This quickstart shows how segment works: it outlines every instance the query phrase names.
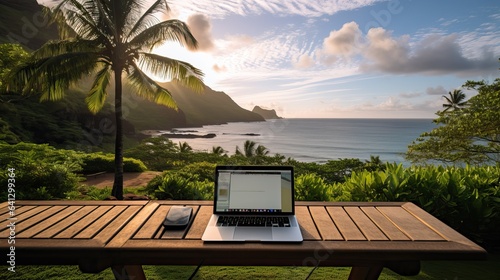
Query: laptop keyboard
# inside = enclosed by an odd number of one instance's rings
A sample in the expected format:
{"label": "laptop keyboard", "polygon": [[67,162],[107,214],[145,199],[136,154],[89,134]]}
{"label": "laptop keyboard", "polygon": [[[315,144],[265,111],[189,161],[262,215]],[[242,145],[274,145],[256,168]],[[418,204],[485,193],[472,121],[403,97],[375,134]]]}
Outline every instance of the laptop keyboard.
{"label": "laptop keyboard", "polygon": [[217,226],[240,226],[263,227],[290,227],[290,222],[288,217],[270,217],[248,216],[218,216]]}

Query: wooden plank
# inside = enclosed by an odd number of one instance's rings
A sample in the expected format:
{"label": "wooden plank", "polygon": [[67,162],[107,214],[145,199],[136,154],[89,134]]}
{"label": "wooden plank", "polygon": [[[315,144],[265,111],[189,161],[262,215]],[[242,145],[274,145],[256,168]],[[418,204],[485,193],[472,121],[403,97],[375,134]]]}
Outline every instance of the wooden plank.
{"label": "wooden plank", "polygon": [[[106,206],[104,206],[96,207],[96,209],[75,223],[70,227],[66,228],[66,229],[55,236],[54,238],[72,238],[78,233],[84,229],[103,215],[113,207],[109,205]],[[94,207],[96,206],[91,206]]]}
{"label": "wooden plank", "polygon": [[367,240],[372,241],[388,240],[387,236],[385,236],[383,232],[378,228],[376,224],[366,216],[364,212],[361,211],[359,207],[344,207],[344,209],[355,223],[367,239]]}
{"label": "wooden plank", "polygon": [[[121,205],[119,206],[115,206],[99,218],[90,224],[73,238],[84,239],[92,238],[100,232],[103,228],[109,224],[116,218],[124,211],[129,207]],[[106,206],[101,206],[104,207]]]}
{"label": "wooden plank", "polygon": [[117,217],[97,234],[94,238],[105,244],[111,242],[111,238],[115,236],[142,208],[141,206],[130,206],[125,210]]}
{"label": "wooden plank", "polygon": [[21,200],[15,202],[19,205],[29,205],[42,206],[46,205],[51,206],[85,206],[94,205],[98,206],[109,205],[116,206],[114,205],[130,206],[134,205],[135,206],[141,206],[145,205],[150,201],[144,200],[124,200],[120,201],[116,200],[105,200],[107,201],[99,200]]}
{"label": "wooden plank", "polygon": [[[15,215],[11,216],[11,212],[9,211],[7,207],[6,206],[7,211],[4,214],[0,215],[0,221],[5,221],[10,218],[14,218],[18,219],[15,221],[19,221],[19,215],[23,213],[36,207],[34,206],[16,206],[15,210],[13,214]],[[3,228],[2,229],[3,231]]]}
{"label": "wooden plank", "polygon": [[[13,218],[16,223],[16,232],[20,232],[22,228],[18,227],[20,223],[27,220],[33,216],[38,214],[50,208],[50,206],[43,206],[37,207],[33,206],[32,208],[14,217]],[[6,233],[2,233],[7,229],[2,227],[0,231],[0,237],[5,237],[2,235]]]}
{"label": "wooden plank", "polygon": [[[68,206],[62,210],[44,219],[35,225],[32,226],[16,236],[19,238],[28,238],[32,237],[42,231],[46,229],[54,224],[70,215],[79,210],[83,206]],[[44,212],[45,214],[48,210]]]}
{"label": "wooden plank", "polygon": [[378,207],[379,211],[381,212],[387,217],[399,228],[409,236],[411,240],[418,241],[441,241],[446,240],[420,221],[403,208],[399,207]]}
{"label": "wooden plank", "polygon": [[[19,238],[19,234],[23,231],[29,228],[33,225],[62,210],[67,207],[63,206],[56,206],[52,207],[48,206],[44,206],[40,207],[37,207],[24,213],[19,215],[18,219],[16,223],[16,233]],[[7,237],[9,233],[5,230],[0,233],[0,238]],[[39,209],[42,212],[38,212]]]}
{"label": "wooden plank", "polygon": [[309,212],[308,207],[304,206],[296,206],[295,209],[295,213],[299,224],[301,229],[302,235],[304,240],[321,240],[321,236],[318,231],[312,218]]}
{"label": "wooden plank", "polygon": [[6,201],[1,203],[0,204],[0,214],[3,214],[9,212],[8,206],[8,202]]}
{"label": "wooden plank", "polygon": [[478,246],[474,243],[450,227],[442,222],[438,219],[419,207],[412,203],[408,203],[403,206],[404,210],[405,209],[415,216],[433,230],[437,232],[441,236],[448,241],[452,241],[468,245],[477,248]]}
{"label": "wooden plank", "polygon": [[153,238],[158,231],[162,225],[162,223],[171,206],[169,205],[160,205],[155,211],[147,220],[144,224],[134,236],[133,239],[146,239]]}
{"label": "wooden plank", "polygon": [[390,240],[395,241],[407,241],[411,239],[407,236],[397,227],[385,216],[375,207],[361,207],[361,210],[379,227]]}
{"label": "wooden plank", "polygon": [[196,215],[199,208],[199,206],[189,206],[193,208],[193,211],[191,219],[187,228],[177,230],[169,229],[164,229],[160,236],[163,239],[182,239],[187,233],[193,222],[193,219]]}
{"label": "wooden plank", "polygon": [[335,225],[332,220],[325,208],[326,207],[320,206],[310,206],[309,210],[321,235],[323,240],[344,240],[344,239]]}
{"label": "wooden plank", "polygon": [[195,216],[191,226],[188,231],[188,232],[185,237],[185,239],[201,239],[201,238],[210,219],[212,214],[213,214],[213,206],[201,206],[197,212]]}
{"label": "wooden plank", "polygon": [[[75,212],[54,224],[48,228],[34,236],[34,238],[51,238],[69,227],[73,224],[77,222],[83,217],[84,217],[89,213],[94,210],[97,206],[83,206]],[[78,206],[72,206],[75,207],[80,207]]]}
{"label": "wooden plank", "polygon": [[[22,206],[19,212],[16,207],[16,212],[14,216],[11,217],[9,213],[4,214],[0,220],[3,221],[7,222],[14,221],[16,224],[16,226],[24,220],[32,216],[37,214],[42,211],[49,208],[49,206],[44,206],[44,209],[34,209],[39,207],[31,206]],[[5,231],[9,228],[5,227],[1,227],[0,230],[0,237],[5,237],[3,236],[10,233],[5,233]]]}
{"label": "wooden plank", "polygon": [[363,234],[345,211],[343,207],[327,207],[327,210],[332,218],[337,227],[342,235],[346,241],[361,240],[367,240]]}

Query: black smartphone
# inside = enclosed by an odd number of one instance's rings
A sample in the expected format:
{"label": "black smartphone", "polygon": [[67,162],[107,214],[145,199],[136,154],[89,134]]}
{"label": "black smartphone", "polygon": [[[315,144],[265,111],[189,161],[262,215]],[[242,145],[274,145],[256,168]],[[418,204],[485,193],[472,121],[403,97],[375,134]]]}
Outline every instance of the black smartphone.
{"label": "black smartphone", "polygon": [[167,228],[176,229],[180,229],[186,227],[189,223],[192,214],[192,210],[194,210],[190,207],[184,206],[171,206],[163,222],[163,226]]}

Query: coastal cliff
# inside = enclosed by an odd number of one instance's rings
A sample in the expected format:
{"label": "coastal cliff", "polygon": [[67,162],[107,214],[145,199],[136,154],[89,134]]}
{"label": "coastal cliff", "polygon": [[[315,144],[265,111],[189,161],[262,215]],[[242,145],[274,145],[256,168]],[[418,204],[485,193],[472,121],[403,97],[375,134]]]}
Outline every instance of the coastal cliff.
{"label": "coastal cliff", "polygon": [[258,114],[264,118],[265,119],[281,119],[281,117],[279,117],[274,109],[264,109],[259,106],[255,106],[252,111],[253,112]]}

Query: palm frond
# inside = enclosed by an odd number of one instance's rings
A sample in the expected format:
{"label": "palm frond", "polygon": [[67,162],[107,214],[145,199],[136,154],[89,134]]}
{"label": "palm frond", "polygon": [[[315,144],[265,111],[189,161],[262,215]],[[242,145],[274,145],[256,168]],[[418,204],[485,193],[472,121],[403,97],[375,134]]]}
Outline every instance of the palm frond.
{"label": "palm frond", "polygon": [[22,92],[27,93],[37,90],[42,93],[40,100],[58,100],[63,98],[65,90],[71,85],[79,80],[84,76],[92,72],[99,57],[96,53],[80,53],[76,52],[72,53],[61,54],[56,56],[39,59],[34,59],[14,70],[11,76],[11,82],[12,86],[19,89],[22,88]]}
{"label": "palm frond", "polygon": [[170,108],[177,110],[177,104],[173,99],[170,92],[166,89],[162,87],[155,81],[149,77],[134,63],[131,67],[131,72],[128,77],[129,84],[134,87],[137,95],[154,102],[158,104],[164,105]]}
{"label": "palm frond", "polygon": [[93,85],[88,95],[85,100],[88,107],[90,111],[94,114],[101,110],[105,103],[107,95],[107,88],[109,84],[111,75],[110,65],[105,63],[101,70],[97,72]]}
{"label": "palm frond", "polygon": [[93,52],[98,53],[103,51],[97,46],[95,40],[73,39],[67,40],[50,41],[46,43],[40,48],[32,53],[33,58],[43,58],[55,56],[62,54],[68,53],[79,52]]}
{"label": "palm frond", "polygon": [[111,1],[111,5],[104,6],[100,1],[95,1],[98,12],[99,18],[99,23],[101,24],[101,28],[105,28],[103,29],[107,30],[103,33],[113,36],[114,40],[112,39],[110,40],[116,44],[120,39],[120,32],[123,27],[122,19],[124,14],[123,13],[121,18],[114,13],[120,13],[117,11],[111,10],[115,5],[119,6],[121,1]]}
{"label": "palm frond", "polygon": [[127,41],[134,36],[148,27],[152,26],[158,23],[158,19],[154,15],[154,13],[162,11],[170,11],[170,8],[165,0],[156,0],[142,15],[142,16],[135,21],[135,23],[127,35]]}
{"label": "palm frond", "polygon": [[148,53],[140,53],[139,60],[139,64],[141,68],[161,78],[171,80],[177,80],[182,84],[189,87],[198,92],[200,92],[205,88],[202,80],[203,72],[190,64],[185,62],[154,54]]}
{"label": "palm frond", "polygon": [[193,49],[197,49],[197,42],[194,36],[190,33],[188,26],[184,22],[177,20],[168,20],[152,26],[144,30],[131,39],[129,43],[131,47],[137,47],[146,46],[152,49],[156,46],[163,43],[167,41],[172,41],[180,43],[183,46]]}
{"label": "palm frond", "polygon": [[91,10],[95,9],[95,1],[87,1],[80,3],[82,1],[72,0],[63,1],[53,9],[46,10],[51,17],[52,22],[57,22],[60,35],[61,38],[66,39],[73,37],[77,35],[86,39],[95,38],[95,34],[101,33],[98,24],[95,20],[95,13]]}

